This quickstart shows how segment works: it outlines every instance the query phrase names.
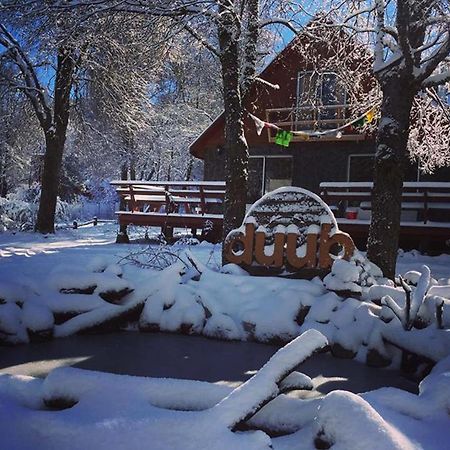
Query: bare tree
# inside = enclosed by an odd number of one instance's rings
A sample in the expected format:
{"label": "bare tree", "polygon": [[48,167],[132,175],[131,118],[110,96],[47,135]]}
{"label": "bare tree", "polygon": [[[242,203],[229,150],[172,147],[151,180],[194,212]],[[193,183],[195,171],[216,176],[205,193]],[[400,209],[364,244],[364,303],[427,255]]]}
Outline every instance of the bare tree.
{"label": "bare tree", "polygon": [[433,173],[438,167],[450,166],[450,105],[433,89],[427,88],[425,92],[415,97],[411,113],[411,125],[408,143],[408,150],[410,159],[417,162],[420,170],[424,173]]}
{"label": "bare tree", "polygon": [[92,15],[94,10],[99,14],[108,14],[114,11],[120,11],[152,17],[165,17],[170,19],[174,29],[182,30],[197,40],[220,60],[223,94],[223,101],[225,121],[226,187],[224,219],[224,235],[241,224],[245,213],[248,157],[248,149],[244,134],[243,120],[244,110],[244,97],[250,85],[256,80],[256,65],[261,56],[258,52],[258,40],[261,30],[266,27],[283,26],[295,31],[302,22],[296,19],[299,14],[303,16],[303,10],[292,6],[295,2],[286,1],[236,0],[176,0],[169,2],[162,0],[143,1],[131,0],[125,2],[117,0],[105,1],[91,1],[87,0],[80,5],[75,2],[71,5],[61,1],[56,3],[58,8],[80,8]]}
{"label": "bare tree", "polygon": [[[98,94],[100,85],[107,94],[102,97],[102,110],[107,111],[110,118],[116,118],[131,136],[131,128],[138,127],[137,122],[141,121],[147,98],[148,80],[145,76],[149,57],[140,65],[138,54],[145,46],[136,44],[139,38],[141,44],[148,41],[148,28],[136,23],[124,30],[120,26],[125,18],[115,15],[111,17],[81,17],[77,10],[62,11],[53,8],[57,2],[44,3],[31,1],[19,6],[16,2],[5,2],[0,7],[0,40],[1,60],[13,69],[7,76],[2,75],[0,83],[23,93],[31,104],[44,136],[46,149],[42,177],[41,195],[36,226],[36,230],[45,233],[54,232],[55,211],[66,137],[73,104],[80,95],[84,96],[96,84]],[[125,61],[130,62],[130,49],[134,49],[133,64],[123,65]],[[155,28],[154,33],[161,31]]]}
{"label": "bare tree", "polygon": [[350,30],[371,45],[374,51],[373,73],[378,81],[383,94],[381,109],[381,117],[377,133],[372,210],[372,217],[368,241],[368,257],[382,268],[386,276],[393,277],[395,272],[400,223],[402,189],[405,164],[408,158],[408,143],[411,121],[411,112],[417,94],[426,89],[433,88],[450,80],[450,70],[439,70],[449,57],[450,47],[450,31],[449,2],[444,0],[411,0],[393,1],[376,0],[364,2],[332,2],[327,6],[328,14],[336,24]]}

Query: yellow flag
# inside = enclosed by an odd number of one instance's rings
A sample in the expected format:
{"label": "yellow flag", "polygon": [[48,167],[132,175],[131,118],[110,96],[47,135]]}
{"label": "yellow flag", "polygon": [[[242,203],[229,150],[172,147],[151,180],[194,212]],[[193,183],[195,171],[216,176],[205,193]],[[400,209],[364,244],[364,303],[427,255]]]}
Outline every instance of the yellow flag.
{"label": "yellow flag", "polygon": [[375,116],[375,109],[373,108],[367,112],[366,117],[367,122],[370,123],[372,122]]}

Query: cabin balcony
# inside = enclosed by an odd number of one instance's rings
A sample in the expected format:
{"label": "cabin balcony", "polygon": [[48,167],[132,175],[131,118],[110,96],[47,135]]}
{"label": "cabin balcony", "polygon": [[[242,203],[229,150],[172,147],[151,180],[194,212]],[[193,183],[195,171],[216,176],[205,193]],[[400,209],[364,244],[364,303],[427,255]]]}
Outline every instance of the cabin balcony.
{"label": "cabin balcony", "polygon": [[[345,104],[314,106],[309,105],[290,108],[276,108],[266,109],[266,121],[275,124],[280,128],[287,131],[301,131],[309,133],[316,132],[329,131],[331,132],[320,136],[312,136],[307,140],[316,141],[358,141],[366,139],[366,134],[362,131],[349,126],[342,130],[333,132],[330,131],[343,126],[352,120],[352,110],[351,105]],[[269,142],[274,143],[277,130],[267,128]],[[293,135],[291,142],[296,142],[305,141],[305,137]]]}

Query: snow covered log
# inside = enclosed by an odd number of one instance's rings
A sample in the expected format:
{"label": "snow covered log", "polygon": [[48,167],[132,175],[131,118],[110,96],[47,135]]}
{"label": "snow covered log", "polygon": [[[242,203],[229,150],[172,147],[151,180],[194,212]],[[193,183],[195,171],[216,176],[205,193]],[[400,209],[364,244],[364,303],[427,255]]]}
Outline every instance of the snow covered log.
{"label": "snow covered log", "polygon": [[73,269],[69,270],[66,268],[54,271],[50,276],[48,282],[49,286],[55,290],[67,295],[78,295],[83,294],[87,295],[96,294],[104,300],[110,303],[116,304],[121,303],[125,296],[132,292],[133,289],[129,282],[121,277],[121,272],[117,273],[114,264],[109,271],[107,267],[103,272],[93,272],[82,269]]}
{"label": "snow covered log", "polygon": [[239,423],[246,421],[280,393],[279,385],[294,369],[298,365],[328,344],[327,339],[318,330],[309,330],[292,341],[273,355],[267,363],[249,380],[239,387],[214,407],[211,411],[219,421],[226,424],[230,429],[234,429]]}
{"label": "snow covered log", "polygon": [[107,305],[79,315],[60,325],[55,325],[54,334],[55,337],[63,337],[78,334],[100,333],[120,330],[130,322],[136,322],[139,318],[144,306],[144,299],[136,299],[122,305]]}

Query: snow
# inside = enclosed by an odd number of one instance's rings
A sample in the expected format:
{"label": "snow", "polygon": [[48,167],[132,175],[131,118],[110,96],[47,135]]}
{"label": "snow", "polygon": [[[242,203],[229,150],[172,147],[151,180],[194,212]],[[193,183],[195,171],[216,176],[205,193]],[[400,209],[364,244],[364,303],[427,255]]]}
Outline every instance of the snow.
{"label": "snow", "polygon": [[337,310],[340,301],[339,297],[335,294],[330,292],[322,296],[319,301],[315,301],[312,305],[308,315],[308,319],[313,320],[320,323],[327,323],[333,311]]}
{"label": "snow", "polygon": [[22,321],[22,311],[19,306],[13,303],[7,303],[0,306],[0,339],[3,338],[8,342],[13,344],[16,343],[24,343],[28,342],[28,339],[25,327]]}
{"label": "snow", "polygon": [[22,309],[22,320],[27,329],[34,331],[47,330],[51,330],[54,325],[54,317],[51,310],[44,305],[31,303],[32,302],[26,302]]}
{"label": "snow", "polygon": [[[44,381],[22,377],[0,377],[0,429],[6,448],[22,449],[73,448],[142,448],[143,442],[152,442],[152,448],[244,449],[314,449],[314,439],[328,441],[337,449],[361,448],[376,449],[404,448],[442,450],[448,443],[450,325],[450,256],[429,257],[413,252],[399,254],[399,267],[411,289],[414,310],[425,326],[406,331],[391,309],[375,304],[390,295],[400,316],[405,307],[405,290],[382,278],[380,271],[357,252],[351,261],[335,261],[330,275],[323,281],[317,278],[310,281],[267,277],[251,277],[239,267],[232,264],[220,268],[220,246],[204,243],[189,248],[188,258],[180,244],[175,263],[162,270],[143,268],[129,264],[124,257],[143,246],[114,244],[115,230],[108,225],[60,232],[47,238],[26,233],[0,234],[0,339],[9,344],[26,343],[30,338],[27,331],[52,331],[56,338],[90,330],[101,324],[132,313],[132,327],[198,334],[216,338],[290,343],[272,358],[254,378],[233,392],[229,387],[178,380],[143,379],[94,373],[73,369],[56,369]],[[327,341],[332,348],[337,344],[361,361],[365,362],[369,349],[375,348],[396,366],[400,363],[400,346],[439,363],[421,384],[418,396],[390,387],[358,396],[345,392],[335,392],[319,399],[301,400],[278,393],[294,388],[310,388],[310,379],[297,371],[289,374],[308,355]],[[44,401],[59,397],[76,400],[74,407],[61,411],[46,411]],[[99,296],[106,290],[120,290],[135,289],[116,304],[108,303]],[[249,424],[264,431],[232,433],[231,429],[241,420],[256,412]],[[443,329],[439,329],[436,316],[436,304],[443,303]],[[290,434],[272,439],[264,433],[265,429]],[[352,283],[361,289],[359,298],[350,292]],[[93,294],[77,292],[95,286]],[[54,318],[65,316],[64,320],[54,325]]]}
{"label": "snow", "polygon": [[99,308],[80,314],[73,318],[68,320],[60,325],[55,325],[54,332],[55,337],[66,337],[77,333],[85,329],[89,329],[106,321],[114,319],[119,314],[124,314],[134,309],[143,302],[139,300],[134,300],[122,305],[116,305],[108,304]]}
{"label": "snow", "polygon": [[56,314],[61,313],[80,313],[90,311],[96,308],[104,306],[108,304],[96,294],[89,295],[85,294],[62,294],[58,292],[49,292],[44,295],[34,295],[27,298],[27,303],[37,303],[41,305],[44,305]]}
{"label": "snow", "polygon": [[111,291],[120,291],[130,287],[129,283],[119,277],[114,273],[111,272],[95,273],[82,269],[78,269],[63,267],[60,266],[50,274],[48,281],[49,287],[56,290],[87,289],[93,287],[95,288],[95,292],[101,293]]}
{"label": "snow", "polygon": [[[331,273],[323,282],[318,278],[311,281],[264,277],[251,277],[238,266],[230,265],[220,268],[220,247],[205,243],[190,247],[190,258],[197,266],[179,261],[162,271],[144,269],[124,263],[123,256],[132,250],[136,253],[136,245],[113,245],[114,233],[108,234],[108,225],[77,230],[79,240],[74,239],[75,232],[70,230],[49,238],[46,242],[38,235],[36,244],[30,241],[30,234],[9,235],[16,243],[0,244],[0,251],[7,247],[13,254],[0,262],[6,268],[7,280],[1,285],[9,300],[49,309],[59,319],[53,330],[55,337],[66,336],[99,326],[103,322],[130,314],[137,321],[130,328],[199,334],[220,339],[253,340],[264,342],[287,342],[309,329],[319,329],[330,341],[362,356],[379,316],[394,322],[391,327],[398,329],[400,324],[385,307],[381,308],[372,303],[387,295],[391,296],[400,309],[405,307],[405,295],[403,289],[384,284],[388,281],[380,277],[379,270],[357,251],[351,261],[335,260]],[[448,285],[434,284],[430,277],[430,290],[417,314],[429,325],[427,331],[437,343],[435,352],[425,352],[434,359],[444,357],[447,339],[445,333],[438,333],[435,323],[436,303],[443,301],[443,327],[449,324]],[[8,311],[8,323],[15,331],[14,342],[27,342],[22,309],[13,307],[14,313]],[[116,304],[109,304],[99,296],[105,290],[119,289],[135,289]],[[362,293],[360,298],[343,298],[328,290],[336,290],[338,294]],[[416,333],[412,347],[422,350],[420,333]],[[28,249],[26,263],[22,264],[22,252],[19,247]],[[93,293],[76,293],[87,288],[95,289]],[[400,338],[401,345],[407,344],[407,339]],[[130,327],[125,321],[119,327]],[[396,334],[389,328],[389,337]],[[429,257],[425,257],[428,263],[434,261]],[[415,263],[421,260],[414,254]],[[181,260],[188,261],[180,252]],[[110,239],[109,244],[105,244],[105,238]],[[443,284],[447,278],[441,276]],[[439,264],[443,257],[437,257]]]}
{"label": "snow", "polygon": [[[249,381],[235,390],[219,384],[184,380],[145,378],[108,374],[71,368],[57,368],[43,380],[29,377],[0,375],[0,430],[3,445],[14,450],[59,448],[72,449],[88,448],[133,450],[141,448],[146,442],[153,449],[270,449],[315,449],[314,439],[319,438],[332,444],[333,448],[346,450],[361,448],[372,450],[409,449],[441,450],[447,446],[449,437],[448,412],[450,393],[450,357],[440,362],[422,382],[417,395],[393,388],[384,388],[358,395],[343,391],[334,391],[324,397],[306,400],[280,395],[261,409],[249,422],[254,427],[288,433],[284,436],[270,438],[263,431],[231,433],[228,425],[241,418],[248,405],[251,410],[262,399],[276,391],[275,380],[318,345],[323,345],[325,341],[317,332],[305,349],[296,346],[304,343],[305,336],[281,350]],[[43,403],[58,399],[72,400],[76,405],[64,410],[48,411]]]}
{"label": "snow", "polygon": [[309,390],[313,389],[313,383],[310,377],[300,372],[292,372],[285,378],[280,383],[279,387],[282,392],[294,389],[300,389]]}
{"label": "snow", "polygon": [[334,275],[344,282],[355,282],[359,281],[360,274],[362,269],[350,261],[343,260],[338,258],[333,264],[332,271],[333,275]]}
{"label": "snow", "polygon": [[295,339],[281,349],[249,380],[234,390],[224,399],[215,406],[212,412],[218,419],[231,427],[247,417],[251,413],[256,412],[256,408],[251,405],[261,405],[268,399],[274,398],[279,391],[278,384],[284,377],[298,365],[314,353],[327,345],[327,340],[321,333],[315,330],[310,330]]}
{"label": "snow", "polygon": [[317,431],[326,442],[330,442],[335,450],[344,450],[361,448],[367,450],[410,450],[414,448],[405,436],[384,420],[364,399],[353,393],[342,391],[334,391],[326,396],[319,409],[319,414],[315,423]]}

